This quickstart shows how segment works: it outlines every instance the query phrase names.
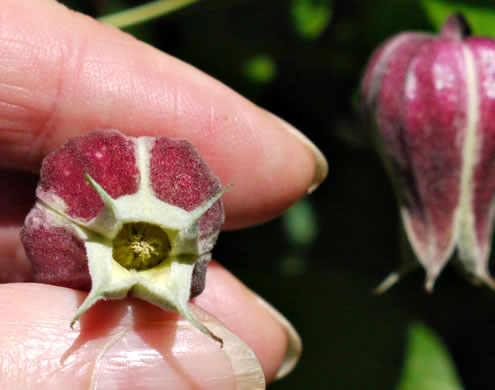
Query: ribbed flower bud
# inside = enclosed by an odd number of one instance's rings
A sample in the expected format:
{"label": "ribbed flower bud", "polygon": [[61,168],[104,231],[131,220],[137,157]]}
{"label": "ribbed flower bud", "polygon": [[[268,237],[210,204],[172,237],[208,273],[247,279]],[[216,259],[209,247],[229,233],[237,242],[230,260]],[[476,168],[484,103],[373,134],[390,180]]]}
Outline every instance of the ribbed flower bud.
{"label": "ribbed flower bud", "polygon": [[426,289],[431,289],[440,272],[455,252],[463,267],[475,279],[494,286],[488,270],[488,262],[493,228],[495,183],[495,40],[468,36],[468,27],[461,15],[453,15],[446,22],[439,36],[416,32],[406,32],[393,37],[377,49],[370,61],[362,85],[362,103],[365,120],[372,129],[377,146],[394,184],[406,233],[414,253],[427,272]]}

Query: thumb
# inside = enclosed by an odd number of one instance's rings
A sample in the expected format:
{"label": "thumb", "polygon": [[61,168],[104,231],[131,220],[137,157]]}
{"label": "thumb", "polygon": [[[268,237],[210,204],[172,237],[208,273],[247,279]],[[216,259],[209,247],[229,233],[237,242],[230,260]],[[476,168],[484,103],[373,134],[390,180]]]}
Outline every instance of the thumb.
{"label": "thumb", "polygon": [[73,310],[83,298],[83,293],[57,287],[41,285],[1,285],[2,297],[8,302],[17,297],[17,301],[38,302],[36,306],[16,305],[14,318],[8,314],[8,304],[0,306],[4,314],[0,342],[2,354],[10,354],[10,358],[3,359],[0,388],[45,389],[66,389],[70,382],[70,389],[147,389],[209,389],[213,390],[232,389],[265,389],[263,372],[253,352],[214,317],[194,306],[190,306],[197,317],[217,335],[224,340],[224,347],[205,336],[175,314],[161,310],[141,301],[133,300],[103,302],[86,314],[78,329],[71,330],[68,324]]}

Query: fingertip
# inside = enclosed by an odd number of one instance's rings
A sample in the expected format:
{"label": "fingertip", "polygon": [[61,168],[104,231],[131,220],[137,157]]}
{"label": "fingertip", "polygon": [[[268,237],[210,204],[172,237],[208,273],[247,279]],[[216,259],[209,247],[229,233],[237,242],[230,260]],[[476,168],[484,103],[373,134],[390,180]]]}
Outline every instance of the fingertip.
{"label": "fingertip", "polygon": [[225,160],[214,169],[226,183],[233,183],[233,189],[225,195],[226,217],[224,229],[236,229],[268,221],[283,213],[322,181],[319,164],[312,149],[301,138],[307,138],[286,122],[274,115],[262,109],[257,108],[250,113],[251,117],[247,121],[251,123],[254,129],[249,136],[238,137],[233,141],[238,144],[232,145],[232,153],[242,157],[245,165],[235,165],[228,162],[235,158],[231,155],[226,156]]}
{"label": "fingertip", "polygon": [[206,288],[202,295],[194,299],[195,303],[221,320],[232,332],[240,337],[255,353],[262,367],[268,382],[287,375],[294,367],[298,360],[301,352],[301,343],[296,331],[288,321],[282,321],[279,316],[274,315],[274,310],[267,309],[267,303],[263,301],[230,273],[215,262],[211,262],[207,273]]}
{"label": "fingertip", "polygon": [[[223,351],[216,342],[206,337],[176,315],[135,299],[100,302],[85,314],[72,330],[69,325],[72,316],[84,299],[86,293],[64,288],[38,284],[14,284],[0,285],[0,309],[2,316],[0,327],[0,361],[8,365],[15,378],[22,375],[26,389],[32,381],[60,384],[74,383],[74,389],[85,388],[97,378],[99,383],[118,384],[130,383],[138,388],[144,377],[149,379],[149,383],[173,383],[173,389],[196,388],[190,383],[217,390],[232,387],[232,382],[247,381],[252,389],[263,388],[261,368],[268,382],[278,377],[286,356],[288,337],[284,325],[259,303],[259,299],[220,266],[213,264],[208,274],[208,282],[211,286],[195,301],[203,310],[213,312],[215,317],[198,309],[197,314],[213,332],[225,341]],[[24,346],[22,351],[13,346],[20,343]],[[128,367],[128,373],[122,375],[123,365]],[[215,319],[222,318],[222,323]]]}
{"label": "fingertip", "polygon": [[328,163],[324,155],[321,151],[306,135],[286,121],[277,116],[268,112],[285,130],[303,144],[310,152],[314,160],[313,168],[314,170],[311,183],[307,188],[307,194],[310,194],[318,188],[326,178],[328,174]]}

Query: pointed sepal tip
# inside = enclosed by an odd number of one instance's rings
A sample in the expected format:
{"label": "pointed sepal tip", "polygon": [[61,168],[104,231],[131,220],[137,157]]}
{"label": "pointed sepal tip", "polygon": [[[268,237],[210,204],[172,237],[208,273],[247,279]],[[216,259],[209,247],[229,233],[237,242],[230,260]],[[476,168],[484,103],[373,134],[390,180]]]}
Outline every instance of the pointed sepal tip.
{"label": "pointed sepal tip", "polygon": [[201,205],[192,211],[191,213],[194,220],[199,220],[203,214],[211,208],[215,202],[219,200],[223,195],[231,189],[233,185],[229,184],[216,193],[215,195],[206,201]]}

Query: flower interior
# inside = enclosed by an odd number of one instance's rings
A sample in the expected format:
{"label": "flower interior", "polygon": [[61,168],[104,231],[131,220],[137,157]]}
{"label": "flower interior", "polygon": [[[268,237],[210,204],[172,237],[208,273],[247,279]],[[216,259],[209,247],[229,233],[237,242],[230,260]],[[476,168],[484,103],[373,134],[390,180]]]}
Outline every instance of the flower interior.
{"label": "flower interior", "polygon": [[143,299],[165,309],[178,312],[200,331],[217,341],[222,342],[194,317],[187,305],[190,296],[193,268],[204,253],[199,242],[199,220],[231,186],[225,187],[194,210],[188,211],[157,200],[151,193],[148,186],[141,186],[136,194],[113,199],[89,174],[85,173],[85,179],[98,194],[105,205],[99,220],[91,222],[85,226],[80,224],[81,234],[86,234],[85,243],[92,282],[92,287],[88,296],[78,310],[73,320],[72,324],[98,300],[110,298],[118,299],[130,295]]}
{"label": "flower interior", "polygon": [[185,140],[173,140],[166,137],[126,137],[116,131],[98,131],[68,140],[62,147],[44,160],[37,192],[38,201],[26,219],[21,237],[32,265],[34,279],[38,282],[88,290],[89,294],[73,318],[71,326],[93,305],[99,300],[124,298],[129,295],[145,300],[164,309],[178,312],[196,328],[215,340],[222,342],[196,319],[189,309],[188,301],[203,290],[207,263],[224,219],[223,207],[219,199],[230,187],[223,188],[192,144]]}
{"label": "flower interior", "polygon": [[171,247],[170,241],[166,232],[158,226],[149,223],[139,222],[125,223],[119,232],[112,242],[113,249],[112,252],[113,257],[120,265],[129,270],[145,270],[155,267],[166,259]]}

